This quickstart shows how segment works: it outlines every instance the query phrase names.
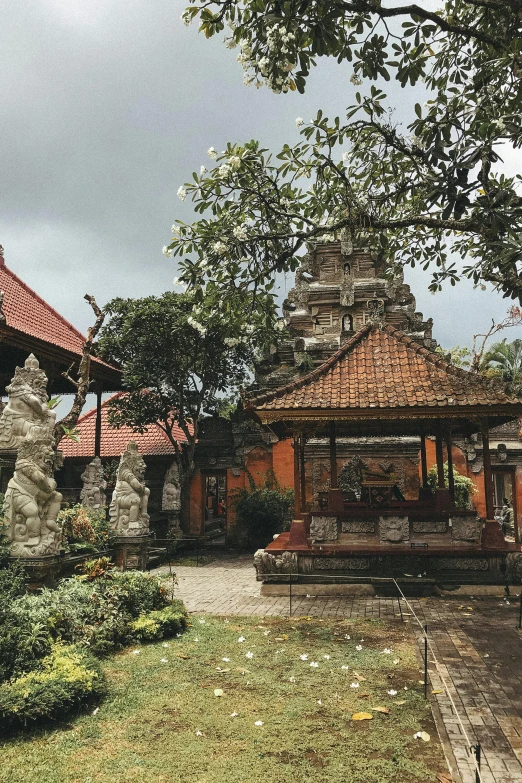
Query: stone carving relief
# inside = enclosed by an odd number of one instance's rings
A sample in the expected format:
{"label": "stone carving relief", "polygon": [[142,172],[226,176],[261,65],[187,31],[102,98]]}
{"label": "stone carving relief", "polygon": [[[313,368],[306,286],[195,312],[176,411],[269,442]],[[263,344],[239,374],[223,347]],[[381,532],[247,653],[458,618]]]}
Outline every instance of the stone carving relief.
{"label": "stone carving relief", "polygon": [[314,568],[317,570],[362,570],[369,569],[370,565],[370,560],[367,558],[314,558]]}
{"label": "stone carving relief", "polygon": [[254,566],[256,570],[257,581],[261,580],[263,575],[268,574],[296,574],[298,568],[297,553],[285,552],[275,555],[267,552],[263,549],[258,549],[254,556]]}
{"label": "stone carving relief", "polygon": [[341,531],[344,533],[358,533],[375,534],[375,522],[372,520],[346,520],[341,522]]}
{"label": "stone carving relief", "polygon": [[361,458],[354,456],[344,464],[339,474],[338,481],[340,489],[345,493],[353,492],[358,500],[360,500],[361,494],[361,485],[364,475],[364,471],[368,469],[367,465]]}
{"label": "stone carving relief", "polygon": [[510,582],[516,584],[520,584],[522,581],[522,553],[509,553],[507,556],[507,561],[506,568],[508,577]]}
{"label": "stone carving relief", "polygon": [[11,555],[18,557],[30,558],[58,554],[61,546],[61,527],[57,522],[62,496],[57,490],[53,472],[62,465],[62,454],[54,450],[54,440],[52,427],[33,425],[27,433],[18,450],[14,474],[8,484],[4,502],[4,511],[6,523],[6,536],[11,543]]}
{"label": "stone carving relief", "polygon": [[323,481],[322,479],[323,471],[329,475],[330,467],[322,462],[318,459],[312,459],[312,487],[314,504],[317,504],[319,499],[319,493],[328,491],[329,485],[329,480]]}
{"label": "stone carving relief", "polygon": [[16,367],[14,376],[10,385],[5,388],[9,398],[0,417],[0,449],[17,449],[22,442],[34,424],[51,428],[55,425],[56,413],[48,408],[47,377],[44,371],[39,368],[39,362],[32,353],[26,360],[23,368]]}
{"label": "stone carving relief", "polygon": [[482,522],[479,518],[474,518],[468,516],[464,517],[452,517],[452,538],[456,540],[474,542],[479,542],[481,538]]}
{"label": "stone carving relief", "polygon": [[137,443],[130,441],[120,460],[117,475],[117,480],[109,510],[111,529],[118,536],[136,536],[147,535],[149,531],[149,517],[147,513],[147,508],[150,491],[144,484],[145,462],[139,453]]}
{"label": "stone carving relief", "polygon": [[408,517],[391,517],[385,518],[381,516],[379,519],[379,533],[381,542],[385,542],[398,543],[409,540],[409,521]]}
{"label": "stone carving relief", "polygon": [[175,461],[168,470],[165,476],[162,495],[162,510],[165,511],[179,512],[181,509],[181,489],[178,464]]}
{"label": "stone carving relief", "polygon": [[105,507],[106,503],[106,495],[107,483],[104,478],[103,471],[103,466],[99,457],[95,457],[86,467],[84,472],[81,477],[83,484],[80,496],[81,503],[85,506],[95,509],[100,509]]}
{"label": "stone carving relief", "polygon": [[384,319],[384,299],[375,298],[374,299],[368,300],[366,304],[366,308],[367,312],[366,317],[367,323],[375,324],[379,324],[383,323]]}
{"label": "stone carving relief", "polygon": [[479,571],[488,571],[488,559],[470,558],[441,558],[432,561],[432,567],[441,570]]}
{"label": "stone carving relief", "polygon": [[497,447],[497,455],[500,462],[505,462],[507,459],[508,454],[507,451],[507,447],[505,443],[499,443]]}
{"label": "stone carving relief", "polygon": [[482,471],[483,467],[483,461],[482,457],[477,457],[471,466],[471,469],[474,474],[478,474]]}
{"label": "stone carving relief", "polygon": [[310,534],[312,541],[312,543],[318,541],[333,541],[337,539],[338,532],[337,529],[337,517],[313,516],[310,528]]}
{"label": "stone carving relief", "polygon": [[413,532],[418,533],[446,533],[446,520],[442,519],[440,520],[425,520],[413,521],[412,526]]}

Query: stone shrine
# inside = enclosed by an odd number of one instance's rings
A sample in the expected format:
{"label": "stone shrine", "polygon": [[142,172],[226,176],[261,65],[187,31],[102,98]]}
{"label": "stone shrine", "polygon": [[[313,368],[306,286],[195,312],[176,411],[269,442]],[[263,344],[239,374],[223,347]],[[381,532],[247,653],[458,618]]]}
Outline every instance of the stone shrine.
{"label": "stone shrine", "polygon": [[99,457],[95,457],[86,467],[81,476],[83,486],[80,496],[80,500],[83,505],[97,510],[106,508],[106,495],[107,483],[104,477],[103,466]]}
{"label": "stone shrine", "polygon": [[123,570],[136,569],[145,570],[148,561],[149,517],[147,510],[150,491],[144,482],[144,478],[146,466],[135,442],[130,441],[120,459],[115,487],[109,509],[110,524],[114,537],[114,557],[116,565]]}

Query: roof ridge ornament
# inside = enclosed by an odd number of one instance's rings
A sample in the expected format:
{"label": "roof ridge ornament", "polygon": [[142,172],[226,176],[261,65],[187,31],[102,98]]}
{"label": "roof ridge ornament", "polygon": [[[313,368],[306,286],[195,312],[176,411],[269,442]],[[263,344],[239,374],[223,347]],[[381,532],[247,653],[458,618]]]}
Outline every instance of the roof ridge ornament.
{"label": "roof ridge ornament", "polygon": [[383,327],[385,319],[385,303],[383,299],[377,298],[375,291],[374,293],[374,297],[366,302],[366,322],[374,326]]}

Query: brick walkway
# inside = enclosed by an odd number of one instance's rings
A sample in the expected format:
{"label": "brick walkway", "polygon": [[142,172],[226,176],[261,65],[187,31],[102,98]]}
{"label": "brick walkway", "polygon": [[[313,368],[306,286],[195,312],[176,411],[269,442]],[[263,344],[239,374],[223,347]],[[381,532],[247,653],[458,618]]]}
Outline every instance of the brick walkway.
{"label": "brick walkway", "polygon": [[[518,630],[518,601],[515,597],[508,605],[503,599],[499,597],[450,597],[409,600],[420,621],[427,623],[440,674],[446,681],[464,729],[472,744],[480,742],[482,750],[481,780],[485,783],[522,783],[522,636]],[[256,582],[251,556],[218,559],[214,563],[199,567],[177,567],[176,595],[183,599],[189,612],[204,612],[216,615],[289,615],[289,602],[287,597],[265,597],[260,595],[260,583]],[[317,597],[294,597],[292,614],[326,617],[378,617],[401,620],[397,600],[387,598]],[[441,731],[455,779],[467,783],[475,783],[475,775],[469,763],[466,740],[448,695],[444,692],[436,695],[435,716],[445,724]],[[441,678],[431,663],[430,668],[430,686],[436,690],[442,687]],[[421,632],[411,615],[405,614],[405,621],[414,624],[420,650],[423,646]],[[155,573],[169,571],[164,566]]]}

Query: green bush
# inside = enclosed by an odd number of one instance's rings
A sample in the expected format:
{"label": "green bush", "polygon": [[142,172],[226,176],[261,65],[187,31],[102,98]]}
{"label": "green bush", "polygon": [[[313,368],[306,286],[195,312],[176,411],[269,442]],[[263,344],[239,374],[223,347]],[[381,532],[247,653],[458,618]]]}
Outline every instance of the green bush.
{"label": "green bush", "polygon": [[62,538],[63,546],[66,551],[72,551],[80,549],[95,551],[106,548],[110,535],[110,530],[105,508],[96,510],[78,503],[60,511],[57,521],[62,525]]}
{"label": "green bush", "polygon": [[140,641],[152,641],[170,637],[182,632],[186,627],[186,612],[182,603],[176,600],[172,605],[168,606],[163,609],[158,610],[142,615],[131,623],[134,638]]}
{"label": "green bush", "polygon": [[106,688],[100,665],[94,657],[76,645],[54,644],[49,654],[41,660],[40,665],[34,670],[15,679],[0,685],[0,727],[6,732],[44,720],[51,720],[59,718],[78,710],[98,700],[104,695]]}
{"label": "green bush", "polygon": [[238,491],[234,499],[234,507],[236,511],[236,524],[229,533],[228,540],[229,544],[250,549],[264,547],[270,542],[275,534],[282,532],[284,525],[294,501],[294,490],[283,490],[266,487],[260,488],[251,488],[250,492],[244,489]]}
{"label": "green bush", "polygon": [[[456,508],[467,509],[472,509],[472,497],[476,490],[473,480],[461,474],[453,467],[454,488],[455,500]],[[438,477],[437,466],[432,466],[428,472],[428,485],[432,491],[435,491],[438,485]],[[445,487],[448,488],[449,484],[449,470],[448,463],[444,462],[444,469]]]}

